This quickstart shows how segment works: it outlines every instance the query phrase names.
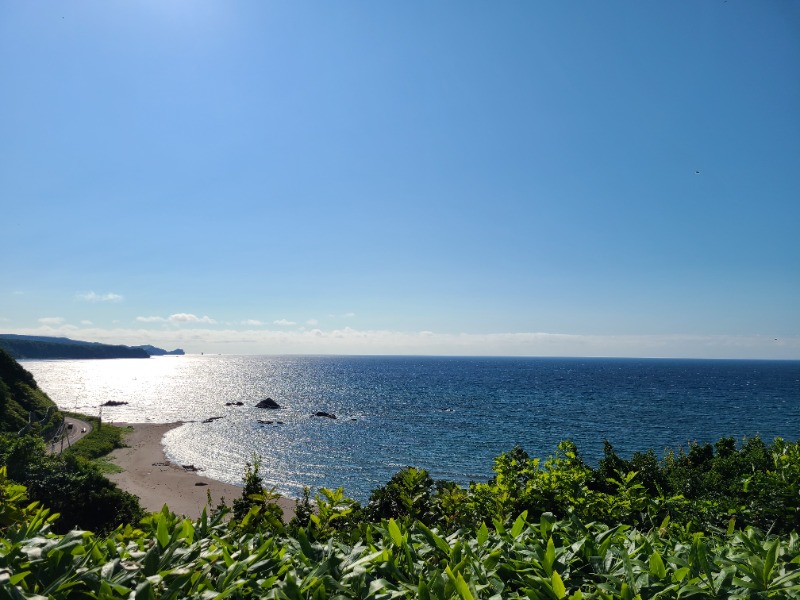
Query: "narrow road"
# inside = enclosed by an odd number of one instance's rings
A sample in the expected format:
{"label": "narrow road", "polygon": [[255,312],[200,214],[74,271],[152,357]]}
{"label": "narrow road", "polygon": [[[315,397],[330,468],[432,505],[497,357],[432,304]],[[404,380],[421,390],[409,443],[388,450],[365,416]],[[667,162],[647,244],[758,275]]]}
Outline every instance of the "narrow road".
{"label": "narrow road", "polygon": [[[54,442],[48,442],[47,447],[48,453],[60,453],[62,449],[66,449],[86,435],[92,430],[92,425],[85,421],[71,417],[65,417],[66,433],[62,441]],[[72,424],[72,428],[69,428],[69,424]]]}

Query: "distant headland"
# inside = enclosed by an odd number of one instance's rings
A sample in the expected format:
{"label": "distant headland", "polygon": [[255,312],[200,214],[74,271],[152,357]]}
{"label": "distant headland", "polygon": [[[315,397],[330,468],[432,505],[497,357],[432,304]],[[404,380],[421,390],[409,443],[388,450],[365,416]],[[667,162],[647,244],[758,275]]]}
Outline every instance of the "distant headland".
{"label": "distant headland", "polygon": [[149,345],[132,346],[120,345],[114,345],[74,340],[64,337],[33,336],[10,334],[0,334],[0,347],[6,351],[17,360],[32,359],[100,359],[123,358],[148,358],[152,356],[177,355],[185,355],[184,350],[179,348],[169,351]]}

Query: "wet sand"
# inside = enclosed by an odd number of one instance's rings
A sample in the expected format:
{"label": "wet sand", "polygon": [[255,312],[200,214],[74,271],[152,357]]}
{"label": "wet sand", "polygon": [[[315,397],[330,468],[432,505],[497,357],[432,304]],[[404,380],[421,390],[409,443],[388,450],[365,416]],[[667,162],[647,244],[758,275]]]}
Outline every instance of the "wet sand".
{"label": "wet sand", "polygon": [[[181,425],[181,423],[161,424],[139,423],[114,423],[115,425],[132,427],[133,431],[126,436],[125,441],[128,447],[115,450],[110,455],[111,461],[123,469],[123,473],[109,474],[108,478],[121,488],[139,497],[141,506],[149,512],[160,511],[165,503],[172,512],[194,519],[199,517],[207,503],[207,493],[211,494],[211,505],[207,510],[215,507],[223,497],[227,505],[231,506],[234,499],[241,497],[242,487],[213,480],[171,462],[165,457],[162,440],[166,432]],[[292,499],[281,497],[278,502],[284,512],[284,518],[287,522],[293,516],[295,503]]]}

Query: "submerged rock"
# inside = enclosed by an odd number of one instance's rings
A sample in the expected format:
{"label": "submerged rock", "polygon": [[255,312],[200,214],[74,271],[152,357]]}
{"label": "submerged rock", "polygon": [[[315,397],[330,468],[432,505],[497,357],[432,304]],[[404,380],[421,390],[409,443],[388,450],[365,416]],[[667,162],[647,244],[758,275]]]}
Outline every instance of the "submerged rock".
{"label": "submerged rock", "polygon": [[255,404],[257,408],[272,409],[279,409],[281,408],[279,404],[271,398],[267,398]]}

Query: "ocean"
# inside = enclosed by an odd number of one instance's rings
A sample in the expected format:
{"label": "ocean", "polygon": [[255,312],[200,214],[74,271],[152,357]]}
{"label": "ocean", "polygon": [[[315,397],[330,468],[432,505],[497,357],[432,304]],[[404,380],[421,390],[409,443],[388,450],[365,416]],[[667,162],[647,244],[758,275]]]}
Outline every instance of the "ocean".
{"label": "ocean", "polygon": [[[519,358],[190,355],[149,359],[22,361],[39,385],[62,409],[102,416],[104,421],[168,423],[182,420],[186,424],[168,433],[163,442],[169,459],[182,464],[193,464],[213,479],[241,485],[245,464],[258,456],[266,484],[289,496],[299,496],[303,488],[342,487],[349,496],[362,501],[403,466],[425,467],[434,479],[447,479],[463,484],[490,479],[494,457],[520,444],[531,456],[548,457],[560,440],[573,439],[584,459],[592,465],[602,456],[603,441],[608,440],[622,457],[652,448],[660,458],[665,449],[685,448],[690,442],[713,442],[724,436],[797,439],[800,431],[800,361],[693,360],[578,358]],[[268,396],[282,407],[274,411],[254,407]],[[320,410],[336,415],[336,419],[312,415]],[[100,406],[109,401],[126,402],[120,406]]]}

